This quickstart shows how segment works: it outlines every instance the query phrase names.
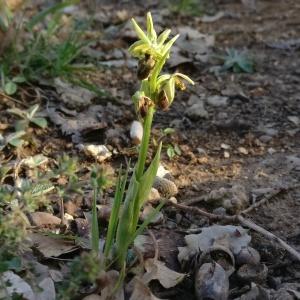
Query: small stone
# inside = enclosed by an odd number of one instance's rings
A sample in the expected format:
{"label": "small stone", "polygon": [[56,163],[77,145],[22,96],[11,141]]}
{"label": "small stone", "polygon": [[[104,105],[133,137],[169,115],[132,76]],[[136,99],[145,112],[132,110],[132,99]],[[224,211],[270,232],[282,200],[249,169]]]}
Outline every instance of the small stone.
{"label": "small stone", "polygon": [[139,145],[141,142],[143,135],[143,127],[141,123],[142,122],[137,121],[133,121],[133,122],[130,129],[130,136],[134,144]]}
{"label": "small stone", "polygon": [[223,207],[219,207],[215,209],[214,208],[213,213],[217,215],[222,215],[220,216],[225,215],[226,215],[226,209]]}
{"label": "small stone", "polygon": [[218,107],[225,106],[228,104],[227,99],[228,101],[228,97],[218,96],[220,95],[214,95],[216,96],[211,96],[207,98],[207,103],[212,106],[214,107]]}
{"label": "small stone", "polygon": [[263,143],[267,143],[271,141],[272,139],[272,137],[268,135],[263,135],[259,137],[259,140]]}
{"label": "small stone", "polygon": [[154,204],[158,202],[161,198],[161,197],[157,189],[152,187],[149,194],[147,201],[148,202]]}
{"label": "small stone", "polygon": [[228,151],[224,151],[224,158],[229,158],[230,157],[230,153]]}
{"label": "small stone", "polygon": [[197,150],[200,155],[206,155],[207,154],[205,150],[206,149],[204,149],[200,147],[198,147]]}
{"label": "small stone", "polygon": [[154,182],[153,187],[157,189],[160,194],[164,197],[169,198],[177,194],[178,192],[177,185],[176,187],[175,183],[165,178],[163,178],[156,176]]}
{"label": "small stone", "polygon": [[84,151],[86,155],[88,155],[94,157],[99,162],[101,162],[105,160],[110,157],[111,157],[112,154],[105,145],[94,145],[92,144],[88,145],[84,145],[80,144],[79,146],[78,144],[79,149]]}
{"label": "small stone", "polygon": [[287,119],[292,123],[297,126],[300,124],[300,120],[299,117],[295,116],[288,116]]}
{"label": "small stone", "polygon": [[277,152],[276,151],[274,148],[268,148],[268,152],[271,156],[272,155]]}
{"label": "small stone", "polygon": [[187,108],[185,112],[187,116],[194,120],[202,119],[206,119],[210,116],[209,115],[207,111],[204,106],[204,102],[203,101],[199,99],[199,102],[198,102],[194,104],[188,108]]}
{"label": "small stone", "polygon": [[225,150],[227,150],[231,148],[230,145],[223,143],[222,143],[220,147]]}
{"label": "small stone", "polygon": [[[142,213],[140,217],[141,221],[144,221],[148,219],[150,215],[154,212],[155,209],[150,205],[146,205],[144,208]],[[156,225],[162,223],[164,219],[162,212],[158,211],[160,212],[155,213],[155,214],[151,220],[150,219],[150,224]]]}
{"label": "small stone", "polygon": [[243,147],[239,147],[238,149],[239,153],[246,155],[248,155],[248,150],[247,149]]}
{"label": "small stone", "polygon": [[172,197],[168,200],[171,202],[175,204],[179,203],[178,202],[176,198],[174,197]]}

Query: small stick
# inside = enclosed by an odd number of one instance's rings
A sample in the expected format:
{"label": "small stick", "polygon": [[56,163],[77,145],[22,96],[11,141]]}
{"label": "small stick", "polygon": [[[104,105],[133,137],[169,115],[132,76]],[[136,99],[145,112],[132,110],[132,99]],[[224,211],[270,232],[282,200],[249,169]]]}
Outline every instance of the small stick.
{"label": "small stick", "polygon": [[261,234],[269,239],[269,240],[278,242],[284,249],[298,260],[300,261],[300,253],[298,252],[281,239],[276,236],[272,233],[266,230],[252,221],[248,219],[246,219],[240,215],[235,215],[231,216],[225,215],[218,215],[211,213],[209,213],[196,207],[190,207],[182,204],[174,203],[170,201],[167,203],[179,209],[200,215],[204,216],[212,220],[220,221],[239,222],[240,224],[250,228],[251,229]]}
{"label": "small stick", "polygon": [[274,189],[274,191],[268,195],[264,196],[260,201],[254,203],[246,209],[241,212],[241,214],[245,214],[249,213],[253,210],[261,206],[270,200],[274,197],[284,192],[285,192],[290,189],[294,189],[299,187],[300,185],[293,185],[295,186],[276,188],[278,189]]}
{"label": "small stick", "polygon": [[260,233],[266,237],[270,240],[278,242],[283,248],[300,261],[300,253],[290,246],[285,242],[281,239],[265,229],[251,221],[251,220],[243,218],[241,215],[238,215],[237,218],[241,224],[259,233]]}

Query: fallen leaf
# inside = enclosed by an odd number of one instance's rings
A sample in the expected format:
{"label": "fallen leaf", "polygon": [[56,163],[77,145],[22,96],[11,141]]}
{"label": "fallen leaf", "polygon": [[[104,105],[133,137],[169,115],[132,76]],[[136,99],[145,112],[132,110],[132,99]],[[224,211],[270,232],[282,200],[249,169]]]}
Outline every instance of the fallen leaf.
{"label": "fallen leaf", "polygon": [[59,236],[55,237],[48,236],[36,233],[31,233],[33,234],[28,235],[32,242],[34,247],[46,258],[53,257],[57,257],[63,254],[69,253],[74,251],[78,249],[78,245],[77,247],[72,240],[66,240]]}
{"label": "fallen leaf", "polygon": [[143,276],[143,282],[147,283],[151,281],[152,280],[158,280],[163,287],[168,289],[175,286],[183,280],[186,275],[182,273],[179,273],[172,270],[165,266],[165,264],[155,259],[147,259],[145,262],[145,268],[147,272]]}
{"label": "fallen leaf", "polygon": [[189,260],[200,252],[207,251],[210,247],[219,243],[222,243],[222,247],[226,242],[228,248],[232,251],[234,255],[237,255],[241,249],[247,246],[251,240],[251,236],[247,235],[247,230],[239,226],[225,225],[227,226],[217,225],[212,226],[203,228],[201,234],[193,234],[185,236],[185,240],[187,245],[186,247],[178,247],[179,252],[178,256],[178,260],[182,263]]}
{"label": "fallen leaf", "polygon": [[150,290],[142,281],[137,278],[135,278],[134,281],[134,287],[133,291],[129,300],[142,300],[140,299],[147,300],[163,300],[161,299],[156,297],[152,294]]}
{"label": "fallen leaf", "polygon": [[45,212],[34,212],[30,214],[30,222],[31,222],[33,226],[41,226],[46,225],[59,224],[61,223],[61,219],[49,213]]}

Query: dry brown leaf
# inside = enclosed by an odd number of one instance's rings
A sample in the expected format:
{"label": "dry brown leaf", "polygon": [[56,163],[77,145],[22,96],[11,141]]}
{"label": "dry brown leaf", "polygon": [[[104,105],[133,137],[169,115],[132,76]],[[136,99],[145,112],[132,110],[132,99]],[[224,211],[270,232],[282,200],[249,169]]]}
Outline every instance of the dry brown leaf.
{"label": "dry brown leaf", "polygon": [[185,274],[176,272],[172,270],[165,266],[165,264],[157,260],[153,259],[147,259],[145,262],[145,268],[147,272],[147,273],[144,274],[143,278],[143,282],[148,283],[152,280],[154,280],[154,279],[158,280],[163,287],[168,289],[175,286],[183,280],[185,276]]}
{"label": "dry brown leaf", "polygon": [[122,286],[116,291],[112,294],[115,288],[118,283],[119,277],[120,276],[118,271],[114,270],[111,270],[107,272],[103,272],[102,276],[98,279],[98,283],[101,289],[101,296],[98,300],[124,300],[124,291]]}
{"label": "dry brown leaf", "polygon": [[156,297],[152,294],[150,290],[142,281],[137,278],[135,278],[134,281],[134,288],[131,296],[129,300],[163,300],[161,299]]}
{"label": "dry brown leaf", "polygon": [[49,213],[45,212],[34,212],[30,214],[30,218],[31,218],[30,222],[35,226],[51,225],[55,224],[57,225],[61,223],[61,219]]}
{"label": "dry brown leaf", "polygon": [[44,235],[37,233],[33,233],[29,235],[29,236],[34,246],[43,256],[47,258],[52,257],[57,257],[63,254],[72,252],[78,249],[78,246],[74,244],[74,241],[64,239],[59,236],[57,237],[53,237]]}

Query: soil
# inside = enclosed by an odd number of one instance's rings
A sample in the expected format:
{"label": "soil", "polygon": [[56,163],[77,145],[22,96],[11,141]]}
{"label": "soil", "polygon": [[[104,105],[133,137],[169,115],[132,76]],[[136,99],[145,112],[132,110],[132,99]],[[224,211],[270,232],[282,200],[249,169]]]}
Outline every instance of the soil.
{"label": "soil", "polygon": [[[122,28],[121,13],[125,11],[126,20],[132,16],[144,17],[145,11],[150,10],[156,15],[163,14],[161,25],[175,29],[184,26],[215,36],[214,46],[209,50],[211,57],[205,62],[193,61],[170,68],[187,73],[197,84],[178,96],[169,111],[156,113],[154,124],[154,136],[158,138],[164,128],[171,127],[176,129],[174,134],[165,138],[165,144],[178,144],[182,153],[169,160],[165,148],[161,162],[171,173],[179,190],[176,197],[179,203],[199,200],[194,206],[210,211],[214,209],[200,199],[211,191],[222,187],[229,188],[237,184],[243,186],[251,204],[264,195],[264,189],[285,189],[246,216],[285,241],[300,252],[300,192],[299,188],[300,170],[300,55],[300,5],[297,0],[257,1],[255,11],[238,1],[215,1],[212,10],[224,12],[223,17],[213,22],[203,22],[201,18],[174,14],[165,15],[162,6],[154,3],[148,6],[136,4],[97,5],[97,12],[105,11],[108,21],[103,25],[104,39],[94,45],[94,49],[104,52],[107,65],[115,63],[115,51],[121,51],[121,61],[133,37],[124,35],[125,30],[109,35],[117,28]],[[105,66],[93,80],[115,97],[101,98],[91,104],[105,107],[104,120],[107,125],[100,129],[81,132],[81,141],[109,145],[109,149],[117,149],[114,155],[102,164],[115,171],[120,163],[137,157],[128,135],[130,124],[135,118],[130,99],[136,88],[136,67],[128,62],[117,67]],[[159,243],[160,257],[170,267],[178,271],[180,267],[177,260],[177,246],[184,246],[184,236],[190,229],[210,225],[214,222],[167,206],[163,211],[165,218],[163,224],[151,227]],[[274,242],[269,241],[260,234],[250,231],[252,238],[251,246],[258,250],[269,271],[268,278],[264,286],[268,289],[278,289],[281,283],[300,283],[300,263]],[[92,162],[87,160],[83,153],[78,151],[76,141],[69,135],[63,135],[59,126],[52,123],[43,135],[36,133],[36,147],[17,154],[22,157],[42,152],[54,158],[64,152],[79,156],[83,165],[90,166]],[[217,61],[212,55],[223,54],[227,48],[246,49],[255,62],[255,73],[214,72]],[[158,297],[172,299],[194,299],[192,269],[190,277],[177,287],[167,292],[154,284],[153,291]],[[192,95],[204,99],[207,116],[190,118],[185,111],[192,105],[189,100]],[[211,96],[227,96],[226,105],[209,105],[205,100]],[[51,89],[39,86],[44,100],[52,94],[56,102],[60,97]],[[2,123],[10,119],[5,113],[1,113]],[[114,191],[110,191],[104,198],[109,199]],[[231,299],[240,295],[232,292]],[[7,153],[2,156],[3,160],[8,157]],[[231,282],[232,288],[237,286]]]}

